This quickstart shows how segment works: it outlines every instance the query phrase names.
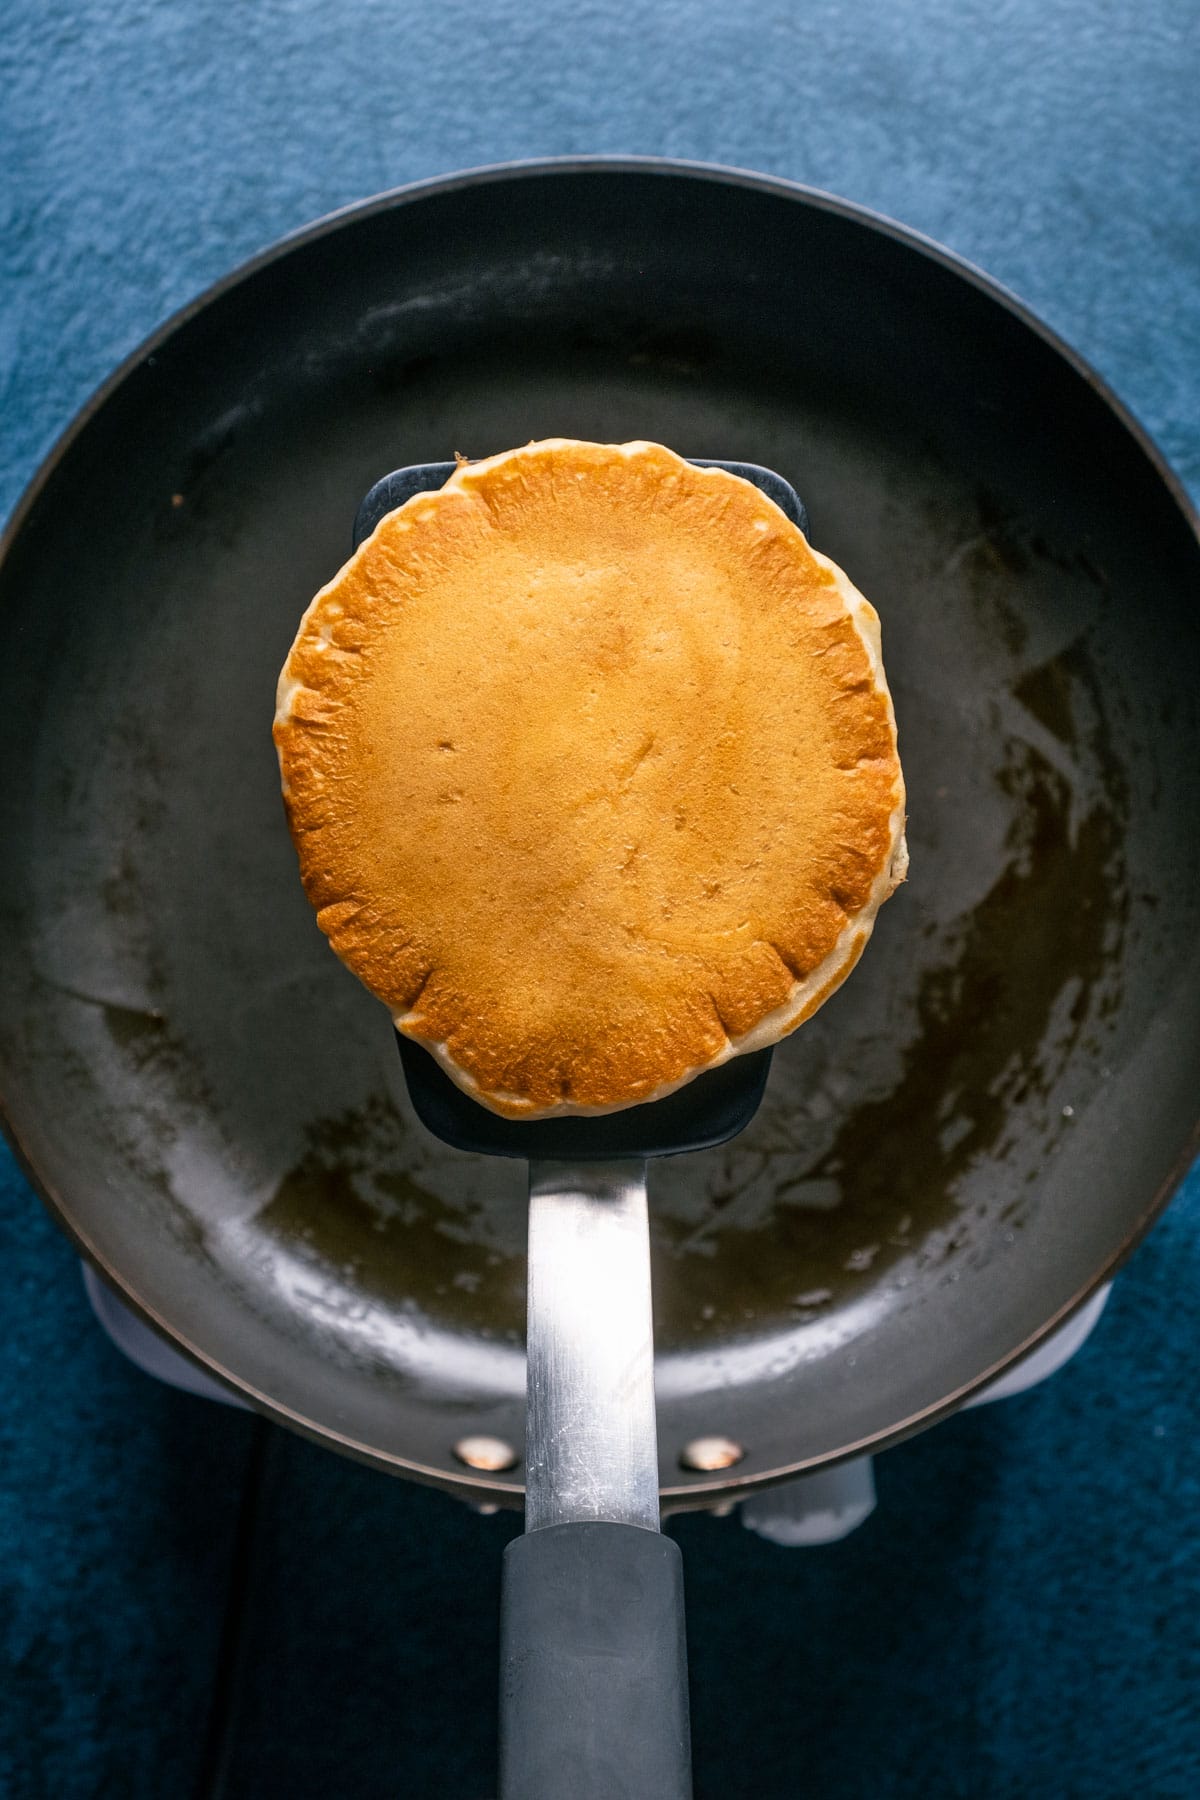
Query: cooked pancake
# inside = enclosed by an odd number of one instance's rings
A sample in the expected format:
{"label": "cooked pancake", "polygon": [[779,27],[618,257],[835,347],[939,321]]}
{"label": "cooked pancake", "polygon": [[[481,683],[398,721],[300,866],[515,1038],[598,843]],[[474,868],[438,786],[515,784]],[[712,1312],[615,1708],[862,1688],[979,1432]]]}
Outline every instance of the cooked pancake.
{"label": "cooked pancake", "polygon": [[441,491],[419,495],[386,517],[306,611],[280,680],[274,733],[304,887],[338,956],[472,1097],[509,1118],[607,1112],[658,1098],[733,1055],[773,1043],[798,1026],[837,988],[860,956],[880,905],[905,873],[904,791],[874,609],[757,487],[724,471],[695,468],[662,446],[549,440],[459,468]]}

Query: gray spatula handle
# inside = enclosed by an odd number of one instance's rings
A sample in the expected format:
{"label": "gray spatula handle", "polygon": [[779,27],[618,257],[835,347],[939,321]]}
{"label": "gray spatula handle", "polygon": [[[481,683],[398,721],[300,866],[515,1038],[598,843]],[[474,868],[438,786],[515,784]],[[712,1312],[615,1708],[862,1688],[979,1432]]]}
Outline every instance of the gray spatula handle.
{"label": "gray spatula handle", "polygon": [[531,1163],[527,1350],[526,1533],[506,1551],[502,1607],[501,1800],[688,1800],[691,1790],[681,1559],[676,1545],[660,1536],[650,1273],[644,1161],[574,1165]]}
{"label": "gray spatula handle", "polygon": [[535,1531],[513,1541],[505,1552],[501,1639],[500,1800],[691,1800],[691,1781],[681,1556],[674,1541],[638,1526],[583,1521]]}

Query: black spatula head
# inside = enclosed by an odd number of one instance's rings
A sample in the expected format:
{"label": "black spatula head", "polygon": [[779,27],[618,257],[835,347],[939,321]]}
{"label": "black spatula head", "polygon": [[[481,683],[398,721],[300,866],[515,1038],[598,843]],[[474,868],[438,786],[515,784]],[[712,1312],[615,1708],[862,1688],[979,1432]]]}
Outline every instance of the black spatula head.
{"label": "black spatula head", "polygon": [[[771,1049],[734,1057],[660,1100],[595,1117],[572,1116],[524,1122],[502,1118],[474,1101],[452,1081],[432,1055],[414,1041],[397,1032],[402,1065],[413,1106],[424,1127],[455,1149],[526,1159],[550,1159],[571,1162],[672,1155],[709,1148],[735,1136],[749,1124],[761,1101],[771,1061]],[[362,499],[354,524],[354,548],[371,534],[381,519],[420,492],[440,488],[456,469],[452,461],[404,467],[381,478]],[[775,472],[753,464],[692,458],[700,467],[719,467],[756,484],[807,536],[808,514],[793,488]]]}

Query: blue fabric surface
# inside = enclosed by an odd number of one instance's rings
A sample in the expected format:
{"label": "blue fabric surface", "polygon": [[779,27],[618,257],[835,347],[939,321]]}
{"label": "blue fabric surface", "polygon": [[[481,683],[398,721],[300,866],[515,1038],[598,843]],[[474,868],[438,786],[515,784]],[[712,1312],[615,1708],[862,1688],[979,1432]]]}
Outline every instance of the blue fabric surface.
{"label": "blue fabric surface", "polygon": [[77,1258],[18,1176],[6,1151],[0,1151],[0,1261],[6,1326],[0,1352],[0,1790],[6,1800],[81,1800],[86,1796],[175,1796],[191,1792],[208,1708],[233,1533],[251,1420],[160,1386],[133,1369],[99,1332],[83,1291]]}
{"label": "blue fabric surface", "polygon": [[[785,174],[878,208],[948,244],[1012,287],[1100,369],[1200,493],[1200,12],[1175,0],[896,0],[890,5],[687,0],[416,6],[397,0],[267,0],[242,10],[207,0],[8,0],[0,43],[0,513],[8,513],[40,457],[101,378],[167,314],[252,251],[329,208],[408,180],[502,158],[583,152],[662,152]],[[1080,1361],[1032,1396],[954,1421],[882,1460],[880,1511],[854,1540],[826,1552],[785,1552],[754,1540],[732,1521],[686,1520],[700,1795],[900,1795],[1180,1800],[1200,1789],[1197,1508],[1200,1182],[1195,1176],[1127,1272]],[[5,1339],[0,1347],[0,1650],[5,1662],[0,1793],[21,1800],[187,1795],[198,1774],[251,1425],[245,1419],[159,1389],[124,1367],[91,1325],[71,1255],[6,1158],[0,1164]],[[220,1792],[236,1795],[483,1795],[489,1772],[496,1554],[512,1522],[481,1519],[295,1443],[272,1449],[267,1532],[255,1563],[250,1648]]]}

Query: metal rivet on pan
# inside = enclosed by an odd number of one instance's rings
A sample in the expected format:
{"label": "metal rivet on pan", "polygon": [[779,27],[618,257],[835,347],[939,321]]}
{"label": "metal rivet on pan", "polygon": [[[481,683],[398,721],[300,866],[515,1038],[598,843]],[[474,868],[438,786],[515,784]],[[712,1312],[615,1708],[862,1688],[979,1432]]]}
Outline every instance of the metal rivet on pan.
{"label": "metal rivet on pan", "polygon": [[454,1444],[453,1453],[460,1462],[473,1469],[489,1472],[502,1472],[515,1467],[519,1460],[518,1454],[508,1442],[491,1436],[480,1435],[463,1437]]}
{"label": "metal rivet on pan", "polygon": [[700,1472],[713,1472],[729,1468],[741,1461],[746,1453],[742,1445],[733,1440],[718,1436],[711,1436],[693,1439],[682,1449],[679,1461],[684,1468]]}

